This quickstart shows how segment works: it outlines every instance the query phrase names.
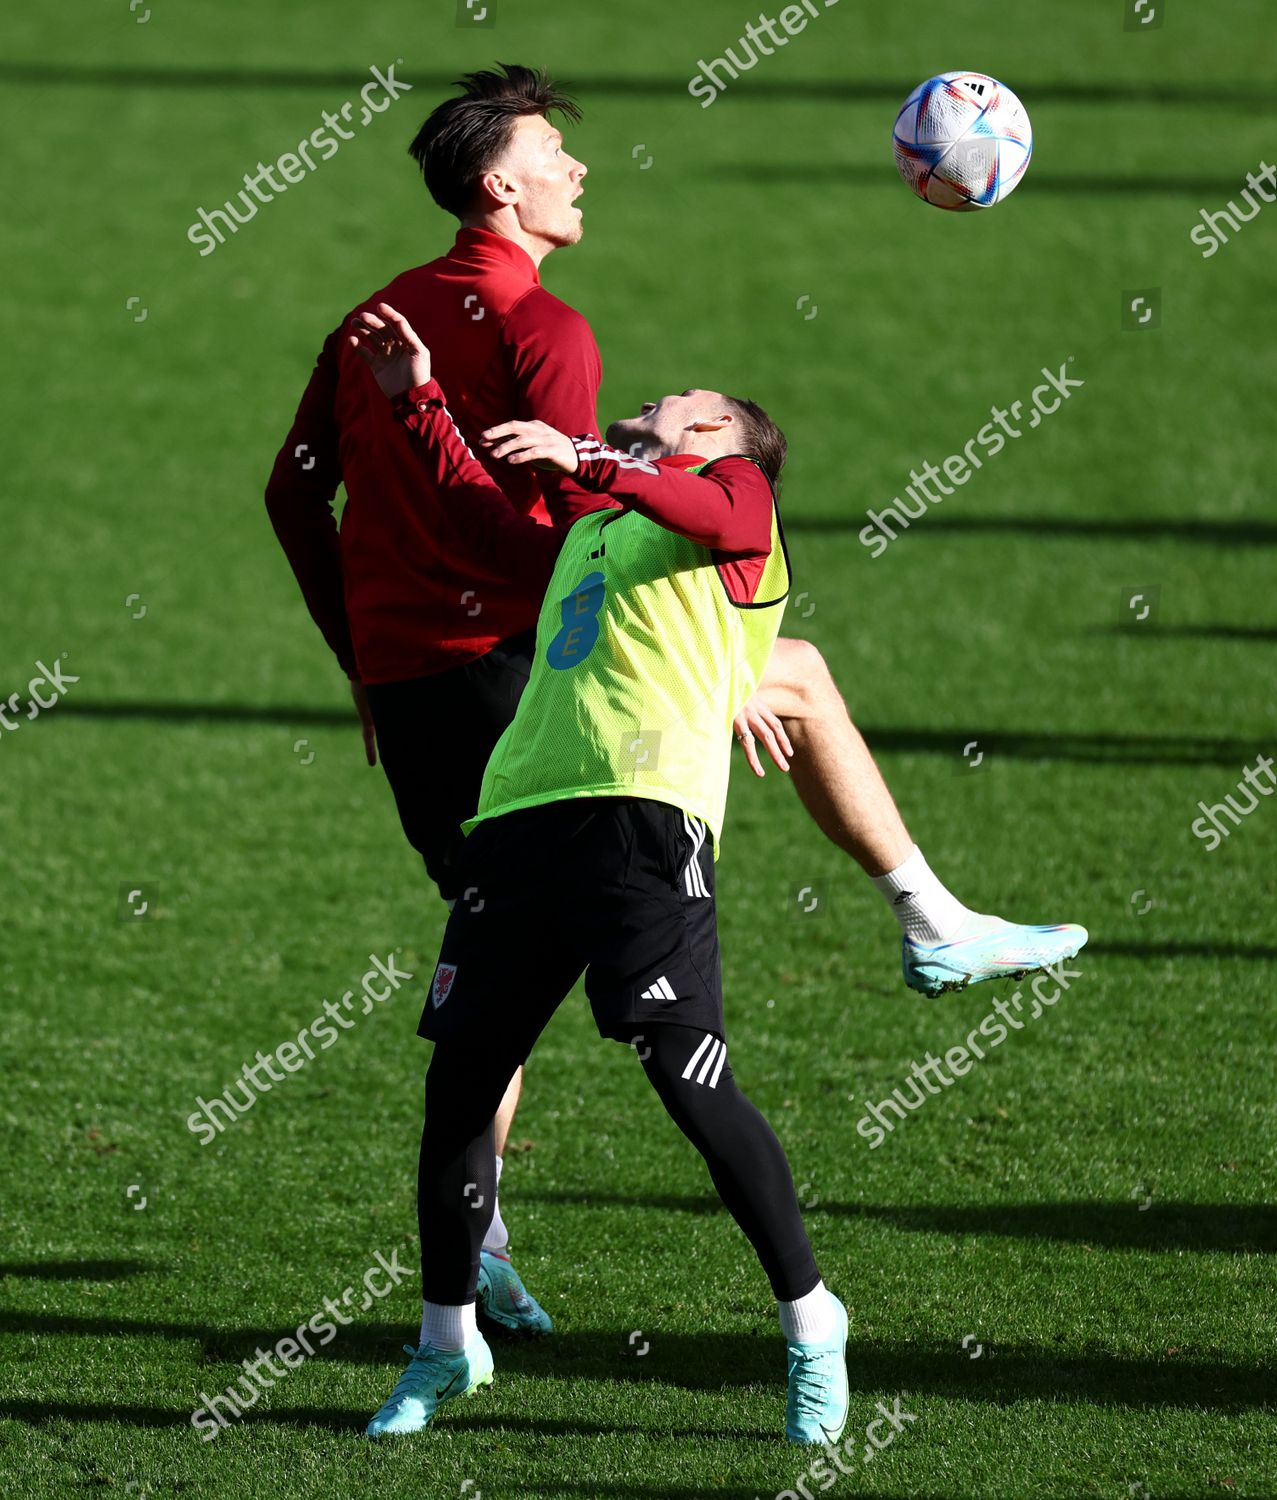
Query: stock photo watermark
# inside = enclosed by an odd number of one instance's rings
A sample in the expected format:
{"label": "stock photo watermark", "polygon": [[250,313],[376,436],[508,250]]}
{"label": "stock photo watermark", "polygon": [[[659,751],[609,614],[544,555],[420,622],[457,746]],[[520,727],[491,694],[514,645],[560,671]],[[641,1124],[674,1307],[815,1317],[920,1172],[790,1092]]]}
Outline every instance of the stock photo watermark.
{"label": "stock photo watermark", "polygon": [[[987,1051],[976,1038],[983,1037],[990,1050],[1004,1042],[1012,1031],[1024,1030],[1025,1024],[1015,1013],[1021,1012],[1022,991],[1017,990],[1008,1001],[998,998],[980,1023],[967,1034],[964,1043],[949,1048],[942,1059],[934,1057],[928,1050],[924,1063],[912,1062],[909,1072],[913,1098],[907,1098],[899,1087],[878,1104],[868,1104],[865,1113],[857,1123],[857,1132],[869,1141],[871,1150],[880,1146],[898,1122],[903,1121],[929,1098],[937,1095],[971,1071],[975,1061],[983,1061]],[[1035,1001],[1028,1020],[1037,1020],[1047,1007],[1054,1006],[1070,987],[1070,981],[1081,977],[1082,971],[1071,969],[1062,962],[1047,967],[1033,979],[1030,987]],[[1054,981],[1054,989],[1048,994],[1041,988],[1047,979]],[[886,1117],[886,1110],[892,1110],[898,1119],[895,1123]],[[952,1071],[952,1077],[944,1072],[945,1064]]]}
{"label": "stock photo watermark", "polygon": [[[731,83],[737,81],[742,73],[752,70],[762,57],[769,57],[804,31],[812,18],[818,18],[839,0],[804,0],[784,7],[776,19],[760,11],[758,22],[749,22],[737,42],[742,56],[737,58],[735,46],[724,49],[724,55],[710,60],[698,59],[697,71],[687,85],[690,96],[700,99],[702,108],[707,108],[730,86],[717,75],[724,72]],[[786,35],[777,30],[778,23]]]}
{"label": "stock photo watermark", "polygon": [[1128,332],[1155,331],[1161,327],[1162,296],[1160,288],[1127,289],[1122,295],[1122,330]]}
{"label": "stock photo watermark", "polygon": [[154,920],[157,915],[157,889],[153,882],[143,881],[122,882],[118,888],[117,909],[117,921],[130,922]]}
{"label": "stock photo watermark", "polygon": [[[288,1074],[300,1071],[317,1054],[312,1042],[319,1042],[318,1051],[327,1050],[337,1042],[340,1033],[335,1026],[347,1031],[353,1029],[357,1021],[350,1019],[356,992],[348,989],[338,1001],[323,1000],[322,1013],[297,1032],[295,1041],[283,1041],[270,1053],[257,1052],[253,1062],[241,1065],[240,1077],[209,1101],[197,1096],[196,1109],[186,1119],[187,1130],[201,1137],[200,1144],[205,1147],[246,1112],[276,1083],[283,1083]],[[360,993],[363,1003],[359,1014],[365,1016],[378,1004],[388,1000],[413,974],[397,967],[393,956],[385,960],[369,954],[370,969],[360,978]],[[277,1060],[285,1072],[277,1073],[273,1065]],[[234,1097],[231,1090],[239,1088],[241,1098]],[[264,1071],[269,1081],[263,1082],[258,1073]],[[378,977],[386,982],[377,985]]]}
{"label": "stock photo watermark", "polygon": [[1121,592],[1118,616],[1118,626],[1130,628],[1156,624],[1160,610],[1161,585],[1143,585],[1125,589]]}
{"label": "stock photo watermark", "polygon": [[[244,173],[244,187],[236,195],[246,214],[241,217],[232,198],[210,211],[200,207],[186,234],[189,241],[200,248],[201,257],[208,255],[227,240],[223,228],[233,235],[254,218],[260,208],[288,190],[288,186],[298,184],[321,163],[336,155],[343,141],[354,139],[356,132],[344,129],[342,120],[349,122],[356,102],[347,100],[338,112],[323,110],[320,124],[291,151],[285,151],[271,165],[258,161],[256,173]],[[363,128],[413,86],[395,78],[395,67],[403,64],[399,58],[384,72],[377,66],[371,67],[372,81],[362,88],[358,96],[363,105],[358,122]],[[380,104],[372,102],[379,88],[386,95]],[[317,161],[312,159],[311,149],[320,154]],[[271,191],[262,188],[263,178]],[[275,169],[284,180],[276,180]]]}
{"label": "stock photo watermark", "polygon": [[655,773],[659,765],[662,735],[660,730],[639,728],[636,732],[623,734],[618,749],[618,767],[621,773],[637,777],[641,774]]}
{"label": "stock photo watermark", "polygon": [[1167,0],[1124,0],[1124,31],[1146,32],[1160,28],[1164,23]]}
{"label": "stock photo watermark", "polygon": [[[192,1412],[190,1420],[204,1442],[209,1442],[256,1403],[262,1393],[301,1365],[336,1337],[338,1326],[347,1326],[354,1320],[342,1309],[349,1309],[359,1287],[348,1285],[338,1298],[324,1297],[322,1308],[298,1325],[293,1334],[280,1338],[270,1350],[255,1349],[255,1356],[240,1361],[245,1374],[216,1396],[200,1390],[201,1405]],[[364,1289],[357,1310],[365,1311],[398,1287],[402,1281],[414,1275],[416,1270],[399,1265],[397,1248],[388,1257],[376,1251],[374,1263],[359,1280]],[[378,1288],[373,1279],[384,1277],[386,1284]]]}
{"label": "stock photo watermark", "polygon": [[481,28],[493,28],[496,23],[496,0],[456,0],[456,25],[460,27]]}
{"label": "stock photo watermark", "polygon": [[1234,235],[1239,233],[1242,226],[1257,217],[1263,206],[1277,201],[1277,168],[1261,160],[1258,171],[1249,172],[1246,177],[1247,187],[1240,195],[1250,211],[1245,214],[1234,199],[1224,208],[1211,213],[1204,209],[1200,210],[1200,222],[1189,233],[1190,240],[1202,248],[1202,259],[1208,259],[1229,243],[1229,236],[1220,225],[1222,221]]}
{"label": "stock photo watermark", "polygon": [[905,1432],[909,1424],[918,1421],[918,1415],[904,1408],[902,1396],[896,1396],[889,1408],[882,1400],[875,1404],[875,1409],[880,1415],[868,1422],[862,1435],[855,1433],[846,1436],[837,1444],[826,1442],[820,1445],[824,1457],[815,1459],[798,1478],[792,1488],[779,1491],[772,1500],[811,1500],[816,1489],[823,1492],[832,1488],[839,1476],[857,1472],[856,1458],[861,1466],[870,1463],[879,1453],[890,1446],[899,1434]]}
{"label": "stock photo watermark", "polygon": [[790,889],[785,908],[791,917],[807,918],[824,914],[828,911],[829,904],[825,887],[815,883],[805,883]]}
{"label": "stock photo watermark", "polygon": [[991,753],[982,747],[978,739],[972,739],[963,745],[960,759],[955,763],[952,775],[966,776],[982,770],[987,771],[992,763]]}
{"label": "stock photo watermark", "polygon": [[[1207,845],[1207,852],[1214,852],[1242,822],[1243,818],[1254,812],[1259,805],[1260,798],[1271,796],[1277,781],[1272,758],[1260,753],[1253,766],[1245,767],[1235,789],[1240,796],[1246,786],[1249,806],[1239,806],[1231,793],[1226,795],[1224,801],[1210,806],[1199,800],[1197,806],[1201,814],[1191,825],[1192,832]],[[1229,828],[1224,825],[1225,818],[1230,824]]]}
{"label": "stock photo watermark", "polygon": [[[991,420],[965,445],[961,453],[947,456],[939,466],[927,461],[920,475],[916,468],[910,471],[910,485],[904,490],[914,509],[899,495],[881,511],[866,511],[870,524],[859,531],[858,538],[875,559],[881,556],[898,534],[887,518],[901,531],[926,514],[929,506],[937,505],[970,480],[974,472],[1000,453],[1010,439],[1019,439],[1024,433],[1012,423],[1019,421],[1025,403],[1017,399],[1009,409],[990,407]],[[1068,376],[1067,369],[1071,358],[1054,371],[1044,366],[1041,372],[1045,381],[1031,391],[1032,410],[1028,426],[1030,430],[1038,426],[1043,416],[1053,415],[1086,381]],[[1044,399],[1053,391],[1057,393],[1051,401]],[[938,494],[927,488],[933,481]],[[949,485],[940,478],[942,468]],[[985,450],[982,459],[976,448]]]}
{"label": "stock photo watermark", "polygon": [[[23,693],[17,691],[0,701],[0,740],[6,733],[13,734],[27,722],[36,720],[42,712],[46,712],[56,706],[66,694],[70,685],[79,682],[80,678],[64,671],[60,664],[50,667],[38,659],[35,664],[36,672],[27,685],[25,710],[22,706]],[[45,698],[38,689],[43,686],[51,690],[51,696]],[[65,660],[67,653],[63,652],[58,661]]]}

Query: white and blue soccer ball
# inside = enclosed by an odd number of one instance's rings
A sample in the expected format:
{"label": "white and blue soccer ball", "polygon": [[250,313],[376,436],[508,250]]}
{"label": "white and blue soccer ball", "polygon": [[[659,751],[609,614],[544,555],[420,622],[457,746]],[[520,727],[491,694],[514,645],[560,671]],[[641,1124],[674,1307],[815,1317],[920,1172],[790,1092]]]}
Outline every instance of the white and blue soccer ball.
{"label": "white and blue soccer ball", "polygon": [[949,72],[935,76],[913,90],[898,113],[892,134],[897,167],[906,184],[923,200],[945,210],[966,211],[991,207],[1010,194],[1022,179],[1032,154],[1033,134],[1028,114],[1017,95],[996,79],[976,72]]}

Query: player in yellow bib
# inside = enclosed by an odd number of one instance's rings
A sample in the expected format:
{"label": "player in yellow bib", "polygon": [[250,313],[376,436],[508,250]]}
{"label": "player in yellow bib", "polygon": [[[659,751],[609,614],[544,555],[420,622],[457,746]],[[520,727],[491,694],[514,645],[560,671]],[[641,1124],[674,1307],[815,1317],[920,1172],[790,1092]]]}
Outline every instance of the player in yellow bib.
{"label": "player in yellow bib", "polygon": [[515,715],[491,757],[460,865],[464,894],[450,915],[419,1031],[437,1044],[429,1067],[418,1185],[424,1304],[422,1340],[391,1396],[368,1425],[370,1437],[420,1431],[441,1404],[492,1380],[492,1354],[474,1319],[481,1246],[496,1182],[491,1120],[506,1086],[581,975],[601,1034],[632,1046],[664,1106],[702,1155],[721,1198],[753,1246],[775,1294],[788,1353],[787,1437],[801,1443],[837,1442],[847,1419],[846,1311],[823,1284],[805,1232],[785,1153],[769,1124],[739,1089],[728,1061],[714,903],[714,853],[726,799],[734,717],[755,689],[776,638],[791,578],[773,486],[786,453],[783,436],[759,406],[714,392],[694,389],[645,407],[635,424],[656,461],[536,423],[513,423],[488,433],[494,457],[549,465],[598,497],[598,507],[557,533],[514,511],[459,436],[429,370],[428,353],[403,319],[364,350],[435,483],[451,487],[454,519],[497,565],[519,549],[539,549],[555,562],[539,619],[531,674]]}
{"label": "player in yellow bib", "polygon": [[[645,797],[678,808],[719,835],[726,803],[733,717],[754,690],[770,657],[790,583],[787,558],[774,505],[770,505],[768,551],[749,600],[735,600],[705,546],[635,511],[602,510],[568,529],[541,613],[537,633],[537,661],[515,718],[494,749],[484,777],[477,816],[465,828],[510,811],[570,797]],[[580,447],[587,466],[608,465],[609,477],[626,474],[598,443]],[[641,462],[628,475],[658,476],[657,466]],[[695,475],[712,469],[699,465],[686,472]]]}

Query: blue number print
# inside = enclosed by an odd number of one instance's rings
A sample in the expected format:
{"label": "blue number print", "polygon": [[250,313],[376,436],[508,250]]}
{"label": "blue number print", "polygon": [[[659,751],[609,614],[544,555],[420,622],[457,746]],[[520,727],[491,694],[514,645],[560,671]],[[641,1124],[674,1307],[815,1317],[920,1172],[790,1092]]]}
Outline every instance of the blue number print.
{"label": "blue number print", "polygon": [[562,628],[550,643],[546,656],[548,664],[556,670],[565,670],[573,667],[586,657],[597,642],[600,630],[598,616],[605,599],[605,575],[598,570],[585,576],[573,591],[560,601]]}

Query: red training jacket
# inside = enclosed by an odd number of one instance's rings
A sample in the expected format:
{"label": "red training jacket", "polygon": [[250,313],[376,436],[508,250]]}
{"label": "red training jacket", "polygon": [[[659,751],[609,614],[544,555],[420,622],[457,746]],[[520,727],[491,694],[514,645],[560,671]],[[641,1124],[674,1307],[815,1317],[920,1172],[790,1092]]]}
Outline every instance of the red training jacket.
{"label": "red training jacket", "polygon": [[[460,665],[535,624],[546,580],[534,548],[496,558],[467,538],[439,489],[425,479],[412,439],[348,340],[349,314],[326,340],[266,489],[267,510],[315,621],[348,675],[373,683],[406,680]],[[462,228],[449,254],[403,274],[352,310],[352,314],[385,300],[407,318],[431,352],[433,370],[451,393],[456,426],[473,449],[482,429],[513,418],[539,419],[567,433],[598,434],[596,403],[603,365],[587,319],[541,287],[535,264],[520,246],[488,230]],[[529,466],[515,467],[483,459],[519,512],[565,526],[600,501]],[[332,503],[342,482],[348,498],[338,529]]]}

